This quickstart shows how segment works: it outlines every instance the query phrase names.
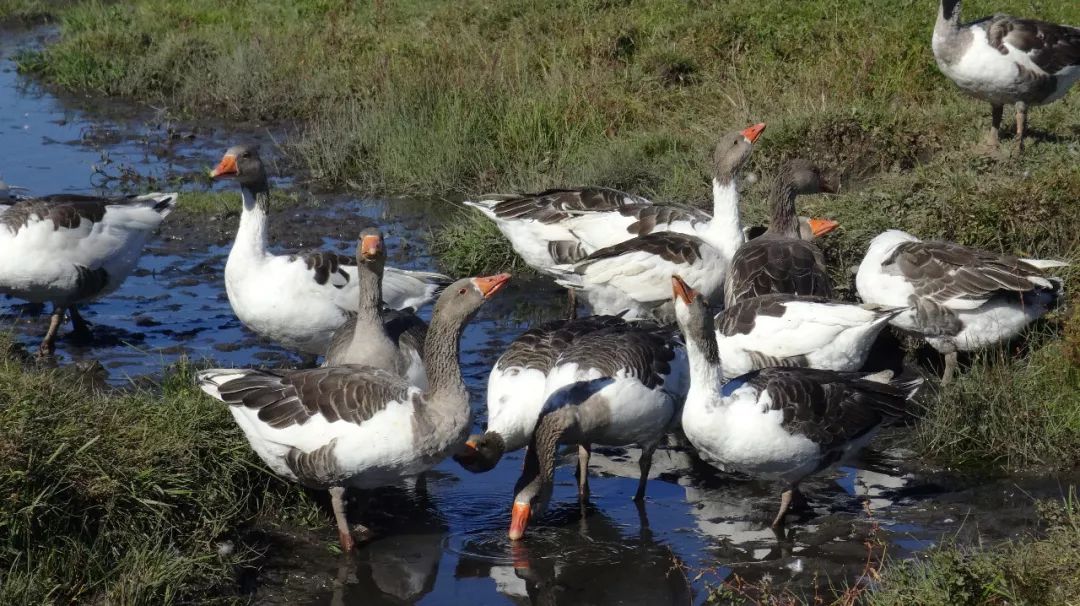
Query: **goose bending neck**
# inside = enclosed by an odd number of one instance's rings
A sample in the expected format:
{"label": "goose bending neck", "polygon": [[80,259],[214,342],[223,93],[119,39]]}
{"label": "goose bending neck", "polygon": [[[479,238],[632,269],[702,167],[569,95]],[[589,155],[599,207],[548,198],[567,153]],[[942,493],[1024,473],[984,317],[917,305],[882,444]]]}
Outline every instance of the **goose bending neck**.
{"label": "goose bending neck", "polygon": [[[687,401],[691,402],[690,395],[695,392],[704,391],[709,394],[718,390],[724,381],[718,347],[711,321],[707,321],[703,334],[688,334],[685,343],[691,378]],[[692,401],[700,401],[698,397]]]}
{"label": "goose bending neck", "polygon": [[784,172],[776,181],[770,194],[771,213],[769,233],[795,238],[800,238],[799,224],[795,206],[795,201],[797,194],[796,187],[791,174]]}
{"label": "goose bending neck", "polygon": [[466,387],[462,379],[458,357],[458,350],[466,318],[449,317],[446,309],[437,303],[424,343],[423,362],[428,375],[429,387],[428,394],[434,397],[435,402],[468,401]]}
{"label": "goose bending neck", "polygon": [[550,488],[554,481],[555,457],[559,442],[566,430],[566,424],[564,416],[558,413],[552,413],[541,418],[534,432],[533,442],[527,450],[522,478],[515,490],[515,502],[528,503],[532,497]]}
{"label": "goose bending neck", "polygon": [[268,225],[269,191],[268,187],[264,184],[260,186],[242,185],[241,190],[243,201],[243,208],[233,248],[230,254],[239,253],[255,256],[264,254],[266,249]]}
{"label": "goose bending neck", "polygon": [[730,260],[744,240],[739,208],[739,198],[736,178],[732,176],[724,178],[713,177],[713,216],[708,229],[708,236],[709,244],[721,251],[726,258]]}

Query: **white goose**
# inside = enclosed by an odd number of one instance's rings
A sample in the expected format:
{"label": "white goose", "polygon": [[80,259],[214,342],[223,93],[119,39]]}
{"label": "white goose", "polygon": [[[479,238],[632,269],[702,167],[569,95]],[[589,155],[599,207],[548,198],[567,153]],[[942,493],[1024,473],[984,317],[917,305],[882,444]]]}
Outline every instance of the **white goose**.
{"label": "white goose", "polygon": [[1023,138],[1026,130],[1027,106],[1046,104],[1062,98],[1080,77],[1080,28],[999,14],[965,24],[960,21],[961,0],[941,0],[932,40],[933,53],[941,71],[968,95],[990,103],[992,107],[992,123],[989,133],[989,143],[997,146],[1004,105],[1011,103],[1016,105],[1016,133],[1019,150],[1023,151]]}
{"label": "white goose", "polygon": [[342,547],[347,552],[356,544],[346,521],[344,497],[345,486],[374,487],[392,484],[425,471],[459,448],[466,438],[471,416],[468,396],[458,362],[460,338],[465,325],[482,304],[504,286],[510,275],[461,279],[440,295],[425,342],[425,361],[431,388],[424,391],[383,370],[365,366],[349,366],[287,371],[270,371],[239,369],[211,369],[198,373],[199,386],[212,397],[230,405],[230,411],[255,452],[278,475],[314,488],[329,488]]}
{"label": "white goose", "polygon": [[153,193],[125,198],[108,198],[63,194],[17,201],[0,214],[0,292],[32,302],[52,303],[54,308],[48,330],[39,348],[39,356],[51,355],[55,350],[55,339],[65,311],[69,310],[76,333],[89,334],[88,325],[78,313],[75,306],[104,296],[116,290],[135,267],[146,242],[176,205],[178,196],[174,193]]}
{"label": "white goose", "polygon": [[660,231],[671,231],[697,236],[723,250],[730,248],[732,254],[743,239],[739,222],[737,175],[752,151],[753,144],[766,127],[763,123],[723,135],[715,148],[713,174],[713,214],[709,214],[693,208],[673,205],[656,205],[646,199],[607,188],[557,189],[534,194],[516,195],[494,195],[465,203],[478,209],[494,222],[527,264],[547,275],[561,275],[552,267],[578,261],[590,252],[620,243],[634,237]]}
{"label": "white goose", "polygon": [[470,436],[463,451],[455,455],[455,460],[465,468],[475,473],[485,472],[494,468],[505,452],[517,450],[526,446],[530,440],[544,404],[547,378],[560,356],[576,339],[593,332],[614,327],[627,327],[627,322],[618,316],[591,316],[568,320],[556,320],[531,328],[517,338],[497,360],[490,373],[487,388],[487,426],[484,434]]}
{"label": "white goose", "polygon": [[891,319],[907,308],[884,309],[815,297],[783,294],[771,294],[742,300],[715,316],[717,347],[723,363],[724,377],[729,379],[766,367],[801,367],[839,371],[857,371],[864,365],[875,340]]}
{"label": "white goose", "polygon": [[906,415],[907,402],[922,381],[893,382],[888,371],[874,375],[801,368],[768,368],[754,371],[725,383],[722,368],[723,360],[716,347],[712,318],[701,297],[676,276],[673,281],[677,322],[685,337],[691,382],[682,413],[682,430],[704,460],[723,470],[783,481],[786,487],[773,527],[780,526],[802,479],[843,460],[868,443],[878,428],[889,420]]}
{"label": "white goose", "polygon": [[594,314],[624,314],[628,318],[643,318],[669,322],[671,318],[671,304],[668,284],[672,275],[680,274],[706,297],[712,306],[722,303],[723,289],[731,258],[696,236],[673,232],[656,232],[634,238],[622,243],[596,251],[575,264],[552,268],[563,273],[556,281],[567,288],[583,291]]}
{"label": "white goose", "polygon": [[[348,320],[348,313],[357,310],[357,271],[354,259],[334,253],[321,251],[282,255],[271,254],[267,249],[267,218],[269,199],[269,187],[265,168],[255,147],[240,145],[229,149],[211,174],[214,179],[233,178],[241,185],[243,205],[239,228],[225,267],[225,286],[230,303],[237,316],[248,328],[289,348],[313,355],[321,355],[326,352],[334,332]],[[403,270],[387,267],[384,272],[382,299],[392,309],[419,308],[429,303],[451,279],[439,273]]]}
{"label": "white goose", "polygon": [[557,444],[575,444],[579,445],[578,484],[579,500],[588,500],[588,461],[590,444],[617,446],[637,444],[641,447],[639,483],[634,499],[639,503],[643,501],[653,454],[664,435],[677,423],[679,403],[683,400],[687,387],[687,368],[685,352],[671,328],[640,323],[601,329],[576,338],[560,356],[547,378],[544,403],[527,451],[523,472],[516,485],[509,534],[511,541],[523,537],[529,518],[544,511],[552,493]]}
{"label": "white goose", "polygon": [[1062,295],[1062,279],[1045,275],[1044,269],[1069,265],[1062,261],[1026,259],[975,249],[951,242],[937,241],[924,242],[903,231],[889,230],[875,237],[858,269],[856,285],[860,297],[868,303],[886,306],[911,306],[910,310],[891,320],[896,327],[924,336],[929,344],[945,355],[944,384],[951,380],[956,367],[957,351],[970,351],[1009,339],[1054,307]]}
{"label": "white goose", "polygon": [[361,231],[356,254],[359,300],[356,314],[335,332],[325,357],[325,366],[364,365],[383,369],[405,378],[409,383],[422,389],[427,388],[427,378],[423,363],[423,343],[426,337],[427,325],[411,311],[394,310],[383,307],[381,300],[383,274],[386,256],[382,234],[378,228],[368,227]]}

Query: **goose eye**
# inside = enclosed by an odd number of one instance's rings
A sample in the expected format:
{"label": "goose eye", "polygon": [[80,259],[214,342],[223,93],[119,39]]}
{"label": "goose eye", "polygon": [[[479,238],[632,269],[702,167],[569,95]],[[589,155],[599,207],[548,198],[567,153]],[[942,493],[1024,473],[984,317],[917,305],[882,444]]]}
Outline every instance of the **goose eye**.
{"label": "goose eye", "polygon": [[467,290],[467,289],[463,287],[459,290],[459,294],[463,295],[466,294]]}

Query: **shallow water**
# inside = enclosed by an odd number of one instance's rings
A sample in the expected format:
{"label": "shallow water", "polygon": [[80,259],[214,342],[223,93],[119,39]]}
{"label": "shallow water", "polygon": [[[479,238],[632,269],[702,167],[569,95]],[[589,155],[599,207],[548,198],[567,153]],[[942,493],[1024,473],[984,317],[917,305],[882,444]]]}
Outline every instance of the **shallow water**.
{"label": "shallow water", "polygon": [[[1076,477],[982,479],[918,468],[902,450],[882,450],[889,441],[881,440],[853,466],[813,478],[803,486],[813,509],[778,537],[767,524],[778,503],[777,486],[721,475],[677,447],[658,452],[643,512],[632,503],[637,471],[635,452],[594,451],[591,503],[583,511],[577,504],[572,470],[560,468],[551,510],[532,525],[526,540],[512,546],[506,538],[512,488],[522,462],[521,453],[510,453],[493,472],[474,476],[445,461],[418,486],[359,494],[351,505],[353,513],[374,529],[377,537],[348,559],[328,549],[337,540],[328,514],[325,530],[263,533],[268,557],[258,569],[242,574],[239,590],[255,593],[258,603],[361,604],[459,604],[693,604],[703,602],[707,587],[735,573],[748,580],[768,579],[802,593],[858,581],[876,539],[892,556],[907,556],[949,537],[964,542],[1009,537],[1032,528],[1034,499],[1061,496]],[[56,96],[16,74],[9,59],[18,45],[38,43],[43,31],[5,33],[0,44],[0,178],[38,192],[118,192],[124,185],[153,179],[188,189],[206,186],[195,175],[211,166],[233,140],[272,139],[265,131],[169,124],[153,112],[121,104]],[[295,364],[294,356],[246,331],[232,313],[221,285],[234,218],[181,223],[168,218],[160,236],[150,243],[137,270],[117,293],[84,309],[96,333],[92,343],[59,342],[59,363],[101,361],[114,384],[156,373],[181,356],[212,359],[225,366]],[[320,245],[351,253],[356,232],[370,220],[387,230],[392,265],[432,269],[422,236],[444,213],[447,203],[399,200],[361,200],[345,195],[322,196],[318,206],[286,210],[273,215],[272,240],[284,249]],[[487,372],[502,349],[532,321],[558,316],[562,303],[560,292],[546,281],[518,281],[480,312],[463,339],[463,369],[477,408],[477,429],[483,425],[482,405]],[[0,327],[13,327],[23,343],[32,348],[46,329],[46,315],[14,300],[0,300]]]}

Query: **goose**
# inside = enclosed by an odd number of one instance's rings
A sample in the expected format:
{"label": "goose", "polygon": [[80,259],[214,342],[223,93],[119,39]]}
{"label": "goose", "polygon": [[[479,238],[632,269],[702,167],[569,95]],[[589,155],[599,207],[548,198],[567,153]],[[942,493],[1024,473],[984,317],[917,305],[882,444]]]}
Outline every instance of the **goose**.
{"label": "goose", "polygon": [[596,251],[577,263],[553,268],[563,274],[555,281],[566,288],[583,291],[594,314],[623,314],[630,319],[653,319],[663,322],[671,320],[670,296],[664,286],[673,274],[682,274],[715,305],[721,303],[724,283],[730,260],[724,253],[696,236],[674,232],[654,232]]}
{"label": "goose", "polygon": [[[211,369],[199,372],[196,378],[203,392],[226,404],[254,451],[275,474],[314,488],[329,489],[342,548],[348,553],[356,545],[345,517],[344,491],[346,486],[369,488],[392,484],[430,469],[464,443],[470,422],[469,398],[459,367],[460,338],[465,325],[483,303],[503,288],[510,277],[507,273],[492,276],[460,279],[439,296],[425,341],[424,360],[431,388],[424,390],[409,384],[405,379],[378,368],[356,365],[280,371],[241,369]],[[367,534],[362,525],[357,532]]]}
{"label": "goose", "polygon": [[836,301],[821,297],[780,294],[771,294],[741,300],[714,317],[715,335],[725,378],[731,379],[755,370],[773,366],[810,368],[839,371],[856,371],[862,368],[876,339],[889,321],[907,308],[882,308]]}
{"label": "goose", "polygon": [[40,357],[51,356],[55,351],[55,340],[66,309],[70,315],[76,334],[89,335],[88,324],[77,311],[76,306],[99,298],[116,291],[135,267],[146,242],[175,207],[178,197],[177,193],[152,193],[124,198],[107,198],[70,194],[61,194],[15,201],[0,216],[0,293],[33,302],[54,304],[49,327],[38,351]]}
{"label": "goose", "polygon": [[765,129],[765,124],[761,123],[722,136],[715,147],[713,159],[713,215],[691,207],[655,204],[647,199],[608,188],[555,189],[533,194],[489,195],[480,200],[464,202],[492,220],[526,263],[542,273],[558,276],[562,273],[552,267],[582,260],[590,252],[620,243],[634,237],[660,231],[673,231],[697,236],[723,250],[730,248],[732,254],[743,238],[739,221],[737,175],[751,154],[754,143]]}
{"label": "goose", "polygon": [[[784,163],[779,170],[769,196],[771,216],[769,227],[765,234],[743,244],[732,257],[725,287],[725,306],[729,307],[741,299],[772,293],[782,293],[831,297],[831,287],[822,253],[814,244],[801,239],[795,207],[796,195],[835,191],[817,167],[805,160],[797,159]],[[688,276],[683,276],[695,289],[702,291]],[[703,291],[707,297],[713,293]]]}
{"label": "goose", "polygon": [[[235,179],[241,187],[243,204],[239,227],[225,267],[225,285],[230,304],[242,323],[257,334],[272,339],[290,349],[317,356],[326,353],[334,332],[348,320],[348,313],[356,310],[358,298],[357,270],[354,259],[326,251],[305,252],[287,255],[273,255],[267,249],[269,187],[265,167],[255,146],[239,145],[228,149],[210,176],[215,179]],[[383,278],[382,300],[392,309],[418,309],[431,301],[451,279],[439,273],[402,270],[386,266]]]}
{"label": "goose", "polygon": [[738,471],[756,477],[779,480],[785,484],[778,513],[771,525],[780,527],[801,480],[849,457],[866,445],[883,423],[907,415],[908,402],[922,380],[894,381],[889,370],[878,374],[840,372],[805,368],[763,368],[724,382],[721,357],[714,338],[713,320],[701,296],[675,275],[672,280],[675,299],[676,320],[684,336],[690,371],[690,385],[681,417],[683,431],[702,459],[724,471]]}
{"label": "goose", "polygon": [[1068,266],[1065,261],[1024,259],[977,249],[946,241],[922,241],[910,234],[899,230],[887,230],[872,240],[856,274],[856,288],[861,299],[868,303],[886,306],[911,306],[910,310],[895,317],[891,322],[897,327],[923,336],[930,345],[946,356],[942,383],[950,383],[956,368],[958,351],[971,351],[1009,339],[1053,308],[1063,295],[1063,283],[1060,278],[1046,275],[1045,269]]}
{"label": "goose", "polygon": [[1061,99],[1080,77],[1080,28],[999,14],[968,23],[960,23],[961,0],[941,0],[932,39],[933,52],[940,70],[966,94],[991,104],[992,119],[987,142],[997,147],[1004,104],[1016,104],[1016,136],[1019,151],[1023,152],[1023,139],[1026,128],[1028,105],[1042,105]]}
{"label": "goose", "polygon": [[410,311],[401,311],[383,308],[381,300],[382,279],[386,256],[382,234],[378,228],[368,227],[361,231],[356,253],[359,299],[357,313],[335,332],[325,356],[324,366],[336,366],[356,364],[380,368],[407,379],[409,383],[423,389],[428,386],[422,359],[427,327],[423,321]]}
{"label": "goose", "polygon": [[475,473],[487,472],[494,468],[505,452],[517,450],[526,446],[531,438],[545,400],[545,387],[548,376],[559,357],[576,339],[592,332],[615,327],[626,327],[628,322],[617,316],[589,316],[575,319],[550,321],[531,328],[516,339],[498,359],[490,372],[487,387],[487,426],[484,433],[470,436],[463,451],[455,455],[455,460],[465,468]]}
{"label": "goose", "polygon": [[589,495],[587,471],[590,445],[595,444],[613,446],[636,444],[642,448],[639,463],[640,475],[634,499],[640,505],[644,498],[652,457],[660,441],[677,420],[678,409],[687,389],[687,369],[685,353],[672,328],[643,323],[599,329],[575,339],[559,357],[547,378],[544,403],[527,450],[523,472],[516,484],[509,533],[510,540],[521,539],[531,516],[541,514],[551,499],[557,444],[576,444],[580,447],[577,475],[579,500],[586,501]]}

